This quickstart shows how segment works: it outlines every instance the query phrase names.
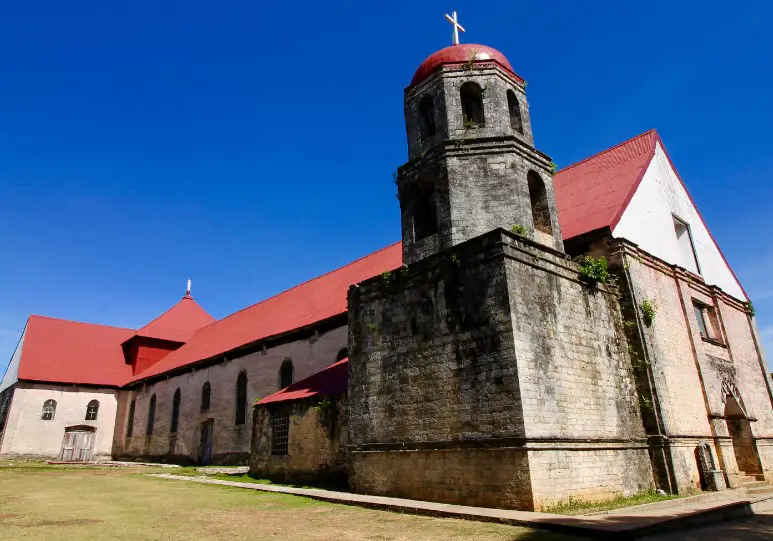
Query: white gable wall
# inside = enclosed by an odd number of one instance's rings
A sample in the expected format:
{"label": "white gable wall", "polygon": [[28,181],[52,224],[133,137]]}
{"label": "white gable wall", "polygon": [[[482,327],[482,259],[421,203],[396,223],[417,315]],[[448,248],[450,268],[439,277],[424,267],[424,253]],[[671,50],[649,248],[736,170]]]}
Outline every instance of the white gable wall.
{"label": "white gable wall", "polygon": [[18,379],[18,375],[19,365],[25,337],[26,335],[26,325],[23,333],[4,375],[1,383],[0,381],[0,394],[15,383]]}
{"label": "white gable wall", "polygon": [[718,286],[727,293],[743,301],[747,299],[704,224],[669,161],[662,147],[658,142],[655,154],[637,190],[626,208],[620,221],[612,232],[615,237],[624,238],[639,245],[642,249],[666,261],[689,269],[691,265],[683,260],[673,223],[673,215],[689,225],[701,274],[707,284]]}

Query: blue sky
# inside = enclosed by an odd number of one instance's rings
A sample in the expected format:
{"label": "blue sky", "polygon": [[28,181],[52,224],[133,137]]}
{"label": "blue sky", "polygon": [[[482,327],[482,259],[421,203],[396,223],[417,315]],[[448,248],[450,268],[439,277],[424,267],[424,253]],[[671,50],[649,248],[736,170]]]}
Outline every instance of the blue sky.
{"label": "blue sky", "polygon": [[442,16],[455,8],[468,31],[462,41],[484,43],[505,52],[517,72],[527,79],[536,145],[562,167],[655,126],[718,241],[755,303],[768,351],[773,352],[773,259],[770,214],[773,191],[773,43],[771,2],[585,2],[542,0],[471,2],[304,2],[282,3],[136,0],[130,3],[34,0],[0,6],[0,373],[4,370],[29,313],[139,328],[179,299],[190,276],[197,301],[218,318],[390,243],[401,235],[391,172],[407,159],[401,94],[422,58],[449,43],[451,29]]}

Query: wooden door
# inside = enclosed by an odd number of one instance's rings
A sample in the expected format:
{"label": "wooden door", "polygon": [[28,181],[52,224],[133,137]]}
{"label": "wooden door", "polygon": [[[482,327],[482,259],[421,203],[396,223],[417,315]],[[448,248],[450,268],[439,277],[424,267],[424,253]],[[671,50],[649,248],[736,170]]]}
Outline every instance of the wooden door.
{"label": "wooden door", "polygon": [[94,437],[94,431],[86,429],[66,429],[63,440],[59,458],[63,462],[85,462],[91,460]]}
{"label": "wooden door", "polygon": [[201,433],[199,453],[199,464],[206,465],[210,463],[212,454],[213,420],[214,419],[209,419],[201,424]]}
{"label": "wooden door", "polygon": [[59,459],[64,462],[68,462],[72,461],[75,445],[75,438],[76,432],[70,431],[65,431],[64,437],[61,450]]}

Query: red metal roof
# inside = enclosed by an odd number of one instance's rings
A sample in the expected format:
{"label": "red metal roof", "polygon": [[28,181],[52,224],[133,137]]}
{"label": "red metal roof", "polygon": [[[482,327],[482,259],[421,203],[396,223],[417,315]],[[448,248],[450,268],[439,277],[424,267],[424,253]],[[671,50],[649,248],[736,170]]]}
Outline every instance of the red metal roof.
{"label": "red metal roof", "polygon": [[314,374],[260,400],[255,403],[261,405],[307,398],[319,395],[332,395],[346,392],[348,388],[348,358],[337,362]]}
{"label": "red metal roof", "polygon": [[132,376],[132,366],[125,364],[121,343],[133,335],[135,330],[70,321],[34,315],[29,317],[21,353],[18,376],[19,380],[112,386],[122,386]]}
{"label": "red metal roof", "polygon": [[[111,385],[120,385],[159,375],[201,360],[209,359],[253,342],[290,331],[347,312],[346,294],[350,285],[400,266],[402,262],[402,245],[398,242],[324,275],[318,277],[215,322],[194,300],[185,298],[167,312],[138,331],[31,316],[22,353],[19,378],[32,380]],[[558,172],[555,176],[555,192],[563,237],[567,239],[601,228],[614,228],[639,184],[660,140],[656,130],[651,130]],[[130,366],[125,364],[120,344],[135,335],[181,341],[185,344],[133,378]]]}
{"label": "red metal roof", "polygon": [[494,62],[498,64],[509,72],[521,82],[524,82],[520,77],[516,75],[510,63],[503,53],[493,48],[483,45],[475,44],[459,44],[450,46],[435,52],[424,60],[417,69],[411,81],[411,86],[418,84],[425,80],[436,71],[444,64],[464,64],[469,62],[473,57],[476,61],[483,62]]}
{"label": "red metal roof", "polygon": [[654,129],[557,172],[553,179],[560,223],[563,237],[567,239],[592,231],[606,227],[613,228],[619,221],[625,208],[630,201],[655,153],[656,145],[660,138]]}
{"label": "red metal roof", "polygon": [[192,337],[195,331],[215,321],[190,295],[186,294],[179,302],[167,311],[137,331],[135,335],[148,338],[153,338],[178,342],[185,342]]}
{"label": "red metal roof", "polygon": [[198,330],[187,343],[135,377],[132,381],[137,381],[185,366],[196,361],[211,358],[252,342],[311,324],[347,312],[347,292],[350,285],[402,265],[402,246],[398,242],[333,271],[313,279],[226,317]]}

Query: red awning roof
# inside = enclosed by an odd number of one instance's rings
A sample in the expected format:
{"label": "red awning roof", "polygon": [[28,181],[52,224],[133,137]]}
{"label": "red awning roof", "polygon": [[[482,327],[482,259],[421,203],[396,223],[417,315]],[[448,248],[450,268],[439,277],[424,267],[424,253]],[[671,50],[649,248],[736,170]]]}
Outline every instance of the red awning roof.
{"label": "red awning roof", "polygon": [[314,374],[256,402],[260,405],[308,398],[320,395],[332,395],[346,392],[348,388],[348,358],[337,362]]}
{"label": "red awning roof", "polygon": [[215,321],[190,295],[186,294],[177,304],[136,332],[135,336],[181,342],[185,342],[192,337],[195,331]]}
{"label": "red awning roof", "polygon": [[619,221],[627,205],[638,187],[647,168],[655,153],[656,143],[661,139],[655,130],[649,131],[557,172],[554,178],[554,188],[563,238],[568,239],[588,232],[607,227],[613,229]]}
{"label": "red awning roof", "polygon": [[112,386],[122,386],[132,376],[132,366],[125,364],[121,343],[133,335],[135,330],[70,321],[34,315],[29,317],[21,353],[18,376],[19,380]]}
{"label": "red awning roof", "polygon": [[313,279],[215,322],[197,331],[187,343],[135,377],[132,381],[137,381],[225,353],[243,345],[309,325],[334,316],[344,314],[347,310],[347,291],[351,285],[402,265],[402,246],[398,242],[333,271]]}

